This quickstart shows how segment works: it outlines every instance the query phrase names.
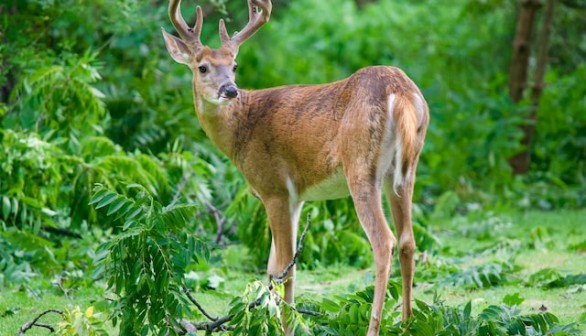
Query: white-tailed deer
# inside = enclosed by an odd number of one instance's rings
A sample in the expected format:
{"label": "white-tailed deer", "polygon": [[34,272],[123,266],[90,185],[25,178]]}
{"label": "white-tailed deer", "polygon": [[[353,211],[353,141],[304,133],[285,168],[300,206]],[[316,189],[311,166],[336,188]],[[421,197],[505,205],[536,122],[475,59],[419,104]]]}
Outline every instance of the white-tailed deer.
{"label": "white-tailed deer", "polygon": [[[255,33],[269,19],[272,7],[271,0],[248,0],[249,21],[243,30],[230,37],[222,19],[219,25],[222,47],[214,50],[202,44],[200,38],[203,19],[202,9],[198,6],[195,27],[190,28],[180,14],[180,0],[170,0],[169,16],[180,37],[175,37],[163,31],[166,47],[175,61],[186,65],[193,71],[193,88],[195,107],[201,126],[212,141],[241,171],[253,192],[265,205],[272,234],[272,241],[268,267],[269,275],[279,275],[292,259],[296,248],[297,225],[303,201],[334,199],[351,195],[360,221],[372,246],[376,267],[375,290],[368,335],[378,335],[382,310],[396,239],[389,228],[383,212],[380,190],[384,187],[390,203],[399,241],[399,255],[403,284],[403,319],[410,317],[415,245],[411,220],[411,207],[416,168],[429,120],[428,107],[419,89],[400,69],[384,66],[366,67],[347,78],[333,83],[317,85],[285,86],[254,91],[241,90],[235,85],[236,58],[240,45]],[[285,301],[293,302],[295,271],[293,267],[285,284]]]}

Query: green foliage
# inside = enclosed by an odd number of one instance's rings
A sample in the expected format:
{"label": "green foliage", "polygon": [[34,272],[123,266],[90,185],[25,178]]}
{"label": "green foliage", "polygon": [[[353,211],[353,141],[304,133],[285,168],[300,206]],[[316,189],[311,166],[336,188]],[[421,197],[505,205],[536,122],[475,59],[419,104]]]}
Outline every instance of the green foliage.
{"label": "green foliage", "polygon": [[441,246],[441,242],[437,236],[433,231],[431,225],[424,225],[417,222],[413,222],[413,228],[417,250],[423,252],[435,250]]}
{"label": "green foliage", "polygon": [[115,325],[119,319],[121,334],[156,333],[176,334],[180,327],[178,322],[183,315],[189,312],[188,303],[182,294],[185,272],[189,263],[197,261],[206,255],[205,245],[186,230],[185,225],[194,209],[193,205],[161,205],[147,188],[136,184],[127,186],[134,196],[128,197],[100,185],[96,187],[90,203],[113,218],[114,222],[121,226],[121,232],[100,246],[95,260],[100,264],[95,276],[104,277],[112,291],[119,296],[112,313],[112,318]]}
{"label": "green foliage", "polygon": [[[38,261],[39,257],[47,264],[53,264],[53,258],[44,258],[43,251],[49,251],[51,250],[40,249],[36,244],[28,245],[21,245],[21,236],[26,241],[29,237],[36,238],[36,236],[28,234],[24,237],[13,229],[4,231],[6,232],[0,238],[0,286],[4,287],[11,284],[17,284],[27,282],[37,274],[32,270],[31,263]],[[37,239],[32,240],[36,241]]]}
{"label": "green foliage", "polygon": [[[369,286],[361,290],[351,293],[336,296],[332,299],[328,298],[323,298],[320,302],[309,300],[300,302],[302,307],[307,307],[322,313],[322,315],[316,317],[312,317],[310,321],[315,324],[312,328],[314,335],[349,335],[366,334],[368,327],[374,294],[374,286]],[[381,326],[387,326],[393,325],[400,314],[393,309],[397,302],[400,290],[400,285],[391,281],[388,286],[384,308],[384,313],[381,317]]]}
{"label": "green foliage", "polygon": [[[451,307],[436,299],[432,305],[416,300],[417,307],[414,311],[414,318],[407,323],[406,334],[410,333],[423,336],[430,335],[498,335],[579,335],[581,331],[574,324],[560,325],[557,317],[550,313],[543,313],[522,315],[517,307],[504,304],[490,306],[481,311],[477,317],[472,316],[472,306],[470,302],[457,307]],[[395,332],[400,332],[400,329]]]}
{"label": "green foliage", "polygon": [[46,275],[51,275],[58,271],[57,267],[60,267],[63,261],[58,259],[58,250],[54,248],[52,243],[44,239],[35,233],[27,230],[18,230],[15,228],[9,228],[2,232],[0,239],[0,269],[3,273],[0,276],[0,285],[5,285],[25,283],[30,280],[40,272]]}
{"label": "green foliage", "polygon": [[556,71],[549,71],[547,80],[550,84],[544,91],[539,111],[534,156],[534,164],[537,171],[529,181],[538,186],[528,189],[535,190],[532,199],[533,204],[540,203],[550,208],[565,206],[585,205],[583,189],[586,182],[586,173],[584,168],[586,164],[586,116],[579,112],[585,105],[586,87],[577,79],[586,75],[586,64],[577,64],[571,75],[561,74]]}
{"label": "green foliage", "polygon": [[103,100],[104,94],[91,85],[100,79],[100,75],[92,63],[96,55],[85,54],[79,58],[74,54],[64,55],[60,64],[38,69],[26,77],[14,93],[17,104],[15,111],[5,122],[8,127],[21,127],[27,129],[34,129],[46,138],[59,137],[64,137],[72,142],[69,146],[75,146],[83,134],[89,134],[102,131],[105,110]]}
{"label": "green foliage", "polygon": [[20,133],[10,130],[4,130],[0,132],[2,144],[0,151],[0,159],[2,169],[0,171],[0,195],[4,195],[2,199],[2,222],[27,228],[38,234],[41,224],[56,227],[55,217],[66,215],[57,211],[61,201],[62,180],[72,173],[76,159],[67,155],[52,143],[42,140],[34,133]]}
{"label": "green foliage", "polygon": [[357,218],[352,200],[345,200],[318,202],[305,205],[305,210],[301,217],[300,227],[304,226],[305,212],[311,219],[311,229],[307,236],[304,250],[301,256],[301,261],[309,268],[315,268],[323,264],[347,263],[359,267],[366,267],[372,264],[371,247]]}
{"label": "green foliage", "polygon": [[563,287],[567,287],[575,285],[586,285],[586,274],[577,274],[563,275],[557,271],[551,268],[545,268],[530,275],[525,285],[536,287],[536,286],[541,287],[545,289],[550,289]]}
{"label": "green foliage", "polygon": [[483,325],[479,329],[480,333],[486,335],[548,335],[550,330],[554,330],[562,335],[577,335],[580,331],[573,325],[558,326],[559,321],[557,317],[550,313],[544,313],[521,315],[519,309],[515,306],[510,307],[506,305],[497,306],[491,305],[482,311],[479,315],[479,319]]}
{"label": "green foliage", "polygon": [[[86,251],[95,248],[96,240],[85,239],[86,234],[93,236],[101,234],[90,229],[98,227],[119,229],[114,226],[113,219],[104,214],[98,214],[89,204],[93,183],[101,183],[120,192],[126,192],[128,184],[135,182],[144,185],[160,202],[170,202],[173,188],[185,174],[197,172],[197,176],[189,181],[182,192],[176,196],[189,199],[210,200],[210,189],[201,177],[210,174],[210,165],[175,147],[159,158],[138,152],[126,153],[109,139],[89,134],[82,138],[74,148],[68,146],[62,147],[59,138],[44,140],[37,133],[26,131],[22,132],[6,129],[0,131],[0,166],[0,223],[4,229],[0,232],[3,260],[0,267],[5,273],[3,280],[18,284],[29,279],[37,270],[49,275],[61,268],[63,264],[92,269],[93,265],[89,260],[91,253]],[[84,241],[74,241],[59,239],[64,234]],[[66,251],[73,246],[80,250]]]}
{"label": "green foliage", "polygon": [[418,335],[475,335],[479,324],[471,317],[471,303],[469,302],[462,307],[445,307],[442,302],[436,299],[433,305],[430,306],[421,301],[416,301],[417,308],[414,313],[414,318],[413,322],[409,324],[408,330]]}
{"label": "green foliage", "polygon": [[463,231],[464,236],[473,238],[479,241],[493,240],[498,237],[499,232],[508,227],[511,227],[512,223],[511,223],[510,219],[499,216],[494,214],[486,213],[483,218],[477,221],[474,221],[468,225],[466,227]]}
{"label": "green foliage", "polygon": [[513,266],[508,262],[495,262],[471,267],[456,273],[453,273],[439,281],[453,286],[471,288],[471,289],[478,288],[483,288],[501,285],[506,283],[506,275],[511,273]]}
{"label": "green foliage", "polygon": [[233,299],[230,305],[230,314],[234,317],[230,320],[230,324],[234,326],[233,335],[282,335],[284,334],[281,316],[285,316],[288,327],[294,335],[301,335],[308,334],[309,330],[302,317],[295,309],[287,304],[281,299],[284,294],[284,286],[276,286],[273,291],[263,283],[257,281],[249,284],[242,295]]}
{"label": "green foliage", "polygon": [[[391,282],[389,287],[384,314],[381,318],[381,335],[419,335],[424,336],[453,335],[579,335],[581,331],[576,324],[560,324],[558,318],[550,313],[522,314],[517,305],[524,300],[517,294],[503,298],[506,303],[498,305],[492,305],[484,309],[475,317],[472,313],[472,302],[456,306],[448,306],[436,296],[432,304],[428,304],[422,301],[416,300],[412,318],[402,324],[400,313],[393,309],[397,302],[400,289],[397,285]],[[303,301],[297,306],[308,307],[323,313],[318,316],[313,316],[307,319],[314,335],[353,335],[366,333],[368,326],[370,307],[372,300],[372,286],[354,293],[341,296],[336,296],[334,300],[324,299],[320,302],[310,301]]]}
{"label": "green foliage", "polygon": [[581,241],[581,242],[569,245],[568,248],[570,250],[575,251],[578,253],[582,253],[586,251],[586,240]]}
{"label": "green foliage", "polygon": [[426,258],[428,258],[424,264],[419,267],[416,277],[419,281],[430,282],[441,288],[446,286],[461,287],[472,289],[486,288],[508,284],[515,279],[509,277],[516,272],[518,268],[514,264],[514,260],[504,261],[486,261],[479,265],[473,265],[469,266],[463,265],[471,257],[444,257],[431,255]]}
{"label": "green foliage", "polygon": [[507,295],[503,298],[503,303],[506,305],[511,306],[520,305],[523,301],[524,303],[525,299],[521,297],[519,293],[518,292],[513,294]]}
{"label": "green foliage", "polygon": [[508,217],[499,216],[489,213],[471,215],[467,218],[460,218],[453,220],[458,236],[467,237],[477,243],[478,247],[471,247],[467,245],[463,251],[454,251],[437,244],[432,245],[433,248],[426,250],[423,261],[419,266],[416,276],[417,280],[429,283],[440,288],[448,286],[476,289],[505,285],[516,281],[515,273],[521,269],[515,263],[515,259],[522,245],[521,241],[502,238],[502,232],[513,225]]}
{"label": "green foliage", "polygon": [[105,322],[104,317],[99,313],[94,313],[94,307],[92,306],[88,307],[86,311],[82,312],[79,306],[77,306],[71,309],[67,309],[63,312],[62,319],[58,326],[57,334],[61,336],[107,336],[108,334],[104,328]]}

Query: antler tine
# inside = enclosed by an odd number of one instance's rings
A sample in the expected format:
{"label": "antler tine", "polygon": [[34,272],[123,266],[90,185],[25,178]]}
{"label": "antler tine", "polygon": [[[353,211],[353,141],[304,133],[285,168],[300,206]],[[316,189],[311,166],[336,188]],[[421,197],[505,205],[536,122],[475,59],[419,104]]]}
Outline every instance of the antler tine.
{"label": "antler tine", "polygon": [[[235,33],[231,39],[226,30],[225,25],[223,20],[220,20],[220,36],[222,41],[222,45],[231,49],[236,53],[242,43],[256,33],[262,25],[269,21],[272,8],[271,0],[248,0],[249,16],[249,21],[242,31]],[[261,10],[259,13],[259,6]]]}
{"label": "antler tine", "polygon": [[230,43],[230,38],[226,28],[225,23],[223,19],[220,19],[219,24],[219,30],[221,42],[223,46],[228,46]]}
{"label": "antler tine", "polygon": [[170,20],[182,39],[189,45],[197,49],[202,46],[200,38],[202,28],[203,20],[203,14],[200,6],[197,6],[196,11],[197,15],[196,22],[194,28],[189,28],[189,27],[181,14],[180,7],[181,0],[170,0],[168,9]]}

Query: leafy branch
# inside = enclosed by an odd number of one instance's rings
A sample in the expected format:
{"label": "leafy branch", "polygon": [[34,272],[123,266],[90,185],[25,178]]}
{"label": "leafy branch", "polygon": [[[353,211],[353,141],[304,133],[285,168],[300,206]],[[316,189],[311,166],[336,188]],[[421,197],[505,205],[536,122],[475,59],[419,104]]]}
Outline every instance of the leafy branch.
{"label": "leafy branch", "polygon": [[[224,325],[234,319],[239,312],[234,312],[219,318],[212,317],[193,296],[187,287],[183,285],[183,291],[189,299],[196,307],[210,322],[192,322],[185,320],[180,321],[184,331],[189,332],[199,330],[205,330],[207,335],[217,332],[230,330],[234,330],[234,327]],[[284,282],[286,277],[289,272],[295,265],[302,251],[307,233],[311,223],[311,219],[308,214],[306,224],[299,241],[295,254],[290,262],[279,275],[272,277],[269,283],[266,287],[267,291],[274,291],[278,288],[274,286],[281,286]],[[243,307],[246,311],[250,311],[263,305],[263,297],[260,297]],[[305,309],[295,309],[300,313],[315,316],[321,316],[322,313]],[[279,297],[276,298],[280,301]]]}
{"label": "leafy branch", "polygon": [[119,297],[118,304],[111,315],[115,326],[119,317],[121,322],[120,331],[124,334],[131,334],[147,332],[177,334],[176,329],[180,328],[179,321],[180,317],[187,308],[186,303],[181,294],[181,286],[187,265],[205,253],[205,247],[184,229],[192,213],[193,205],[175,204],[164,206],[143,186],[134,184],[128,186],[131,196],[126,196],[99,185],[95,189],[91,202],[98,210],[107,211],[107,215],[115,218],[114,222],[119,223],[122,231],[112,239],[101,246],[98,253],[99,273],[105,277],[109,286]]}

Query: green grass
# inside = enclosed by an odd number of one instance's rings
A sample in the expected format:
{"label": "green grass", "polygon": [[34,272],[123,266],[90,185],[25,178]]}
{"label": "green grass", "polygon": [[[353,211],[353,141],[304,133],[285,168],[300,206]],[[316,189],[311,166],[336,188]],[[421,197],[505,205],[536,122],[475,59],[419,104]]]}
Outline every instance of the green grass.
{"label": "green grass", "polygon": [[[417,281],[414,293],[415,298],[431,303],[436,292],[450,306],[472,301],[474,315],[490,304],[500,304],[505,295],[517,293],[526,300],[520,305],[524,313],[535,313],[545,309],[559,317],[562,323],[580,322],[586,315],[586,285],[572,285],[567,287],[548,289],[528,284],[529,277],[537,271],[547,268],[553,269],[563,275],[586,273],[586,257],[582,249],[568,249],[586,241],[585,226],[586,211],[565,211],[561,212],[531,212],[495,218],[492,223],[484,218],[478,221],[460,218],[439,221],[430,227],[440,242],[435,256],[459,259],[463,268],[501,259],[505,261],[511,256],[515,267],[508,275],[504,284],[486,288],[475,289],[450,286],[434,286],[434,281]],[[71,300],[66,298],[61,290],[53,286],[45,279],[38,279],[26,285],[4,289],[0,294],[0,335],[15,335],[22,325],[46,309],[62,309],[78,305],[84,310],[103,298],[104,289],[97,285],[71,289]],[[361,270],[345,266],[332,266],[311,271],[303,270],[298,271],[295,295],[299,298],[329,297],[363,288],[372,283],[373,275],[372,269]],[[247,263],[245,253],[240,260],[234,260],[228,265],[220,265],[210,270],[222,276],[225,282],[216,290],[199,291],[194,295],[212,315],[218,316],[227,314],[230,299],[244,289],[248,282],[267,278],[262,273],[243,270]],[[519,248],[514,255],[482,254],[483,250],[498,242],[518,242]],[[417,272],[423,274],[426,268],[421,253],[418,257]],[[43,322],[55,325],[59,319],[55,314],[42,318]],[[47,335],[48,331],[35,327],[26,335]],[[392,278],[399,282],[398,267],[395,262]]]}
{"label": "green grass", "polygon": [[[93,305],[95,301],[101,300],[104,289],[99,287],[91,286],[84,288],[80,288],[69,293],[70,299],[66,298],[61,290],[42,280],[36,280],[25,286],[19,286],[15,288],[6,289],[0,293],[0,336],[17,335],[21,326],[31,320],[42,312],[48,309],[55,309],[59,310],[68,309],[79,306],[84,310]],[[60,320],[60,316],[52,313],[41,318],[39,322],[50,324],[55,327]],[[25,334],[28,335],[46,335],[50,334],[47,329],[34,327]],[[111,334],[115,334],[115,331],[110,326]]]}
{"label": "green grass", "polygon": [[[533,273],[550,267],[563,275],[586,273],[586,251],[571,250],[567,247],[586,241],[586,211],[581,211],[545,212],[530,212],[505,216],[505,223],[488,232],[489,238],[476,239],[463,234],[464,230],[474,228],[474,223],[463,224],[461,220],[451,220],[441,224],[441,230],[437,233],[444,247],[448,247],[456,254],[467,254],[471,250],[482,251],[483,247],[493,245],[499,241],[517,240],[522,243],[514,264],[521,268],[512,274],[512,283],[490,288],[474,290],[450,287],[437,292],[450,304],[457,304],[471,301],[477,311],[491,304],[499,304],[505,295],[519,293],[525,300],[521,305],[523,312],[537,312],[543,308],[559,317],[562,323],[579,322],[586,312],[586,285],[551,289],[538,288],[524,284]],[[416,288],[415,296],[429,302],[434,295],[421,288]],[[487,257],[484,256],[470,259],[471,264]],[[536,238],[536,232],[545,232],[541,239]],[[509,256],[504,255],[503,260]]]}

